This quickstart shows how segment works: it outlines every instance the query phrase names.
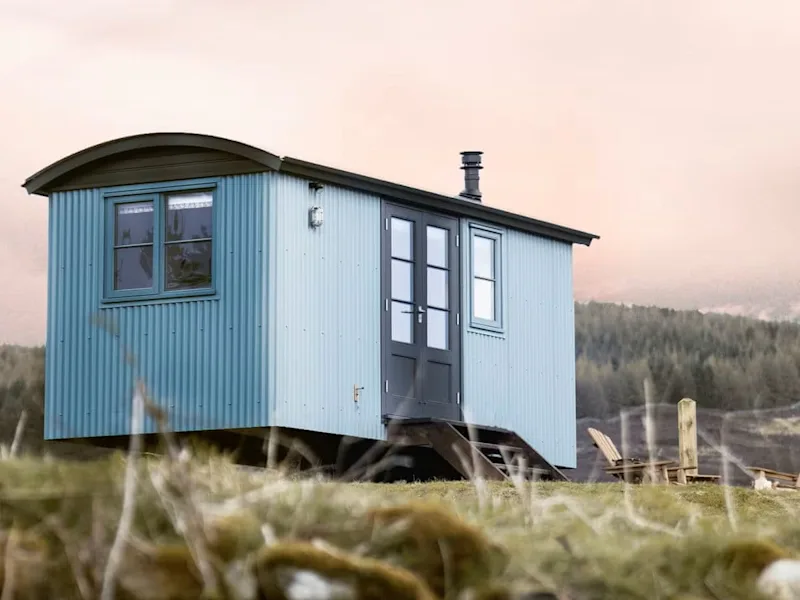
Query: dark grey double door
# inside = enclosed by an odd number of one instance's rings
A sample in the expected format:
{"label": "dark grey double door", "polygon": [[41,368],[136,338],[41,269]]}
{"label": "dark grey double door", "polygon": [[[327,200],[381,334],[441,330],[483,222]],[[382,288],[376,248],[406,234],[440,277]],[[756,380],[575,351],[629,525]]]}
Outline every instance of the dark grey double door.
{"label": "dark grey double door", "polygon": [[382,241],[382,286],[383,308],[382,331],[382,361],[383,379],[382,410],[384,418],[435,418],[460,420],[461,349],[460,344],[460,260],[457,220],[384,202]]}

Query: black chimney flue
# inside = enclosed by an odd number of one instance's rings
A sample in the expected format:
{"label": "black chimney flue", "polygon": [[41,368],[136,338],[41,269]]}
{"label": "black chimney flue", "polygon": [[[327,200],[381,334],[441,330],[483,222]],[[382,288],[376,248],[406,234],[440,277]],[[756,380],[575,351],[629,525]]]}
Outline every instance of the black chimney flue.
{"label": "black chimney flue", "polygon": [[479,186],[480,177],[479,172],[483,167],[481,165],[481,151],[466,151],[461,152],[462,158],[462,164],[461,168],[464,172],[465,187],[460,196],[480,203],[482,195]]}

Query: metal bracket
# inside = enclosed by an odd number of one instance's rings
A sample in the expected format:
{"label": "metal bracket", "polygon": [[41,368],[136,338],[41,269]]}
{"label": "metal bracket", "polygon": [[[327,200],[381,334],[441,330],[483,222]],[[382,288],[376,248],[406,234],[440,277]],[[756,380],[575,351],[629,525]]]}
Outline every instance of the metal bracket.
{"label": "metal bracket", "polygon": [[353,396],[354,402],[358,402],[360,398],[360,391],[364,389],[364,388],[365,387],[361,386],[360,387],[355,384],[354,383],[353,390]]}

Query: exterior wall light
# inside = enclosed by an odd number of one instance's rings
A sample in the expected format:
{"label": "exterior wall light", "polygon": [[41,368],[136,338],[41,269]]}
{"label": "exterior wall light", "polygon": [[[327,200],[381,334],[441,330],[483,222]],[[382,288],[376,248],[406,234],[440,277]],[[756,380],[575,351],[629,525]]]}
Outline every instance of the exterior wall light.
{"label": "exterior wall light", "polygon": [[320,206],[313,206],[309,211],[309,223],[312,228],[317,228],[322,225],[324,216],[323,212],[323,208]]}

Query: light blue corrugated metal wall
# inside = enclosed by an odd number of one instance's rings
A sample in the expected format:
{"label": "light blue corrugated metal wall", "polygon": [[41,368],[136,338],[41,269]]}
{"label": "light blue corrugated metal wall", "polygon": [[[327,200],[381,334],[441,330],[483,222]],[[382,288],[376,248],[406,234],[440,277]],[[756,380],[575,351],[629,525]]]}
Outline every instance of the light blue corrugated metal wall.
{"label": "light blue corrugated metal wall", "polygon": [[[380,235],[381,202],[379,197],[327,185],[316,193],[309,189],[307,181],[286,175],[277,175],[271,191],[271,228],[270,296],[275,308],[273,319],[275,330],[271,332],[274,363],[274,411],[274,425],[382,440],[380,380]],[[319,229],[309,228],[309,208],[316,204],[324,208],[324,222]],[[361,386],[360,401],[354,402],[353,385]]]}
{"label": "light blue corrugated metal wall", "polygon": [[[501,335],[470,329],[468,318],[464,319],[463,340],[464,397],[463,402],[465,420],[484,425],[513,429],[546,458],[556,465],[571,468],[576,467],[574,315],[571,245],[507,229],[503,235],[505,280],[504,299],[506,314],[505,333]],[[467,273],[469,244],[462,244],[464,269],[462,310],[468,315],[467,303],[470,284]],[[469,240],[469,223],[464,221],[462,239]]]}
{"label": "light blue corrugated metal wall", "polygon": [[[257,426],[267,424],[266,331],[266,306],[265,287],[268,174],[255,174],[220,178],[214,228],[214,243],[225,248],[216,267],[218,298],[177,300],[165,303],[101,307],[102,285],[100,270],[104,221],[101,190],[55,193],[50,199],[49,272],[45,435],[47,439],[122,434],[129,432],[133,372],[123,361],[122,345],[130,349],[155,397],[170,413],[172,427],[178,431]],[[116,338],[91,323],[95,314],[116,325],[119,334]]]}

